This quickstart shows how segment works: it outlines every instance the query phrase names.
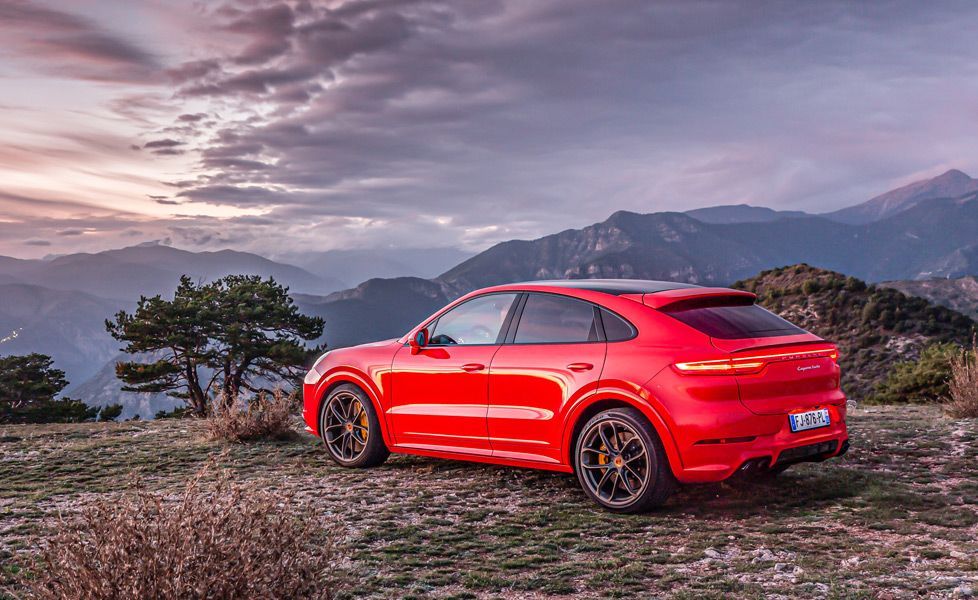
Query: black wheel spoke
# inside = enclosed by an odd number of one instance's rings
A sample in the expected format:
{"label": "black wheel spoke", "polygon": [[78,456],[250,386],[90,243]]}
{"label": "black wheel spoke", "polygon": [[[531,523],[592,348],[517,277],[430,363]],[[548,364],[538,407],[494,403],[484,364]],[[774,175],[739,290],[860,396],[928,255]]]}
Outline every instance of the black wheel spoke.
{"label": "black wheel spoke", "polygon": [[612,481],[611,490],[609,498],[609,501],[614,501],[616,493],[618,489],[618,485],[620,478],[620,473],[616,470],[612,470]]}
{"label": "black wheel spoke", "polygon": [[603,424],[598,424],[598,433],[605,448],[610,452],[614,449],[609,439],[604,431]]}
{"label": "black wheel spoke", "polygon": [[611,477],[614,472],[614,469],[608,469],[602,476],[597,484],[595,488],[599,496],[601,490],[607,481]]}
{"label": "black wheel spoke", "polygon": [[624,459],[625,464],[629,464],[634,461],[641,459],[645,457],[645,450],[641,449],[639,453],[632,456],[628,458]]}
{"label": "black wheel spoke", "polygon": [[631,472],[624,468],[620,473],[619,478],[628,494],[633,495],[638,491],[630,484],[628,480],[628,474]]}

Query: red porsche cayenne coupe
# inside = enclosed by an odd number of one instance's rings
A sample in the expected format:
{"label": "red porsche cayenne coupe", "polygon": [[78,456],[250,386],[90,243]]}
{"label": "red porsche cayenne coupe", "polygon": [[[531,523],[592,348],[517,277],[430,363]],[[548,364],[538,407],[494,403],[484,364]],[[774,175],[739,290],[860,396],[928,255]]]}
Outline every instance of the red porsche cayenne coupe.
{"label": "red porsche cayenne coupe", "polygon": [[370,467],[383,463],[391,451],[575,473],[587,495],[603,507],[616,512],[640,512],[662,504],[679,483],[716,482],[740,472],[778,473],[794,463],[837,457],[847,451],[846,398],[841,390],[837,347],[756,305],[753,293],[659,281],[591,279],[510,284],[475,291],[448,305],[399,339],[333,350],[319,358],[304,380],[304,418],[309,430],[323,439],[331,458],[344,467]]}

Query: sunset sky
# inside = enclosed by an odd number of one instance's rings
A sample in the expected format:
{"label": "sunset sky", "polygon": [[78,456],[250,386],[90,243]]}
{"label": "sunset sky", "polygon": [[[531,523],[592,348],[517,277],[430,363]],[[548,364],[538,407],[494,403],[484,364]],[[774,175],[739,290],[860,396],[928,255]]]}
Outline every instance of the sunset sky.
{"label": "sunset sky", "polygon": [[364,0],[329,2],[130,0],[0,0],[0,254],[23,257],[114,248],[158,239],[186,249],[236,248],[274,255],[304,249],[455,246],[475,250],[506,239],[533,237],[595,222],[620,209],[647,212],[739,203],[822,212],[856,203],[899,185],[955,167],[978,176],[978,5],[971,2],[675,2],[567,0],[460,1]]}

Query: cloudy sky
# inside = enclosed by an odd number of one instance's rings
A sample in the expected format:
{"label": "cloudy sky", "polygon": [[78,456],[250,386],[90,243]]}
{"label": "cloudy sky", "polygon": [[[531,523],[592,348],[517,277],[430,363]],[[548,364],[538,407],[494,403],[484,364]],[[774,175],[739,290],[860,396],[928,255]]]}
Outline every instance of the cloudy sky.
{"label": "cloudy sky", "polygon": [[533,237],[601,220],[619,208],[645,212],[737,203],[822,212],[856,203],[898,185],[955,167],[978,175],[978,5],[971,3],[519,0],[194,1],[190,0],[0,0],[0,254],[25,257],[115,247],[159,239],[187,249],[241,248],[273,255],[303,249],[454,246],[477,250],[504,239]]}

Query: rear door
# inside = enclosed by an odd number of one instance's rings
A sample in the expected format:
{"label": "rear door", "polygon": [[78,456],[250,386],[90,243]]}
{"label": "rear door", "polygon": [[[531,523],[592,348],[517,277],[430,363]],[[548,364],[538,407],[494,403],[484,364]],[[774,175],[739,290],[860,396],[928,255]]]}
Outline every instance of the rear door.
{"label": "rear door", "polygon": [[758,414],[782,414],[825,404],[840,404],[846,399],[839,387],[840,371],[837,361],[837,351],[833,345],[802,329],[746,299],[720,298],[698,303],[681,304],[674,307],[665,307],[664,312],[710,336],[712,344],[719,350],[728,353],[732,360],[739,365],[755,364],[756,368],[744,370],[736,375],[741,401],[751,411]]}
{"label": "rear door", "polygon": [[488,425],[489,437],[494,456],[555,463],[560,461],[564,416],[566,409],[580,397],[594,392],[603,368],[606,352],[595,305],[576,299],[555,294],[528,293],[518,311],[508,340],[495,354],[490,371]]}

